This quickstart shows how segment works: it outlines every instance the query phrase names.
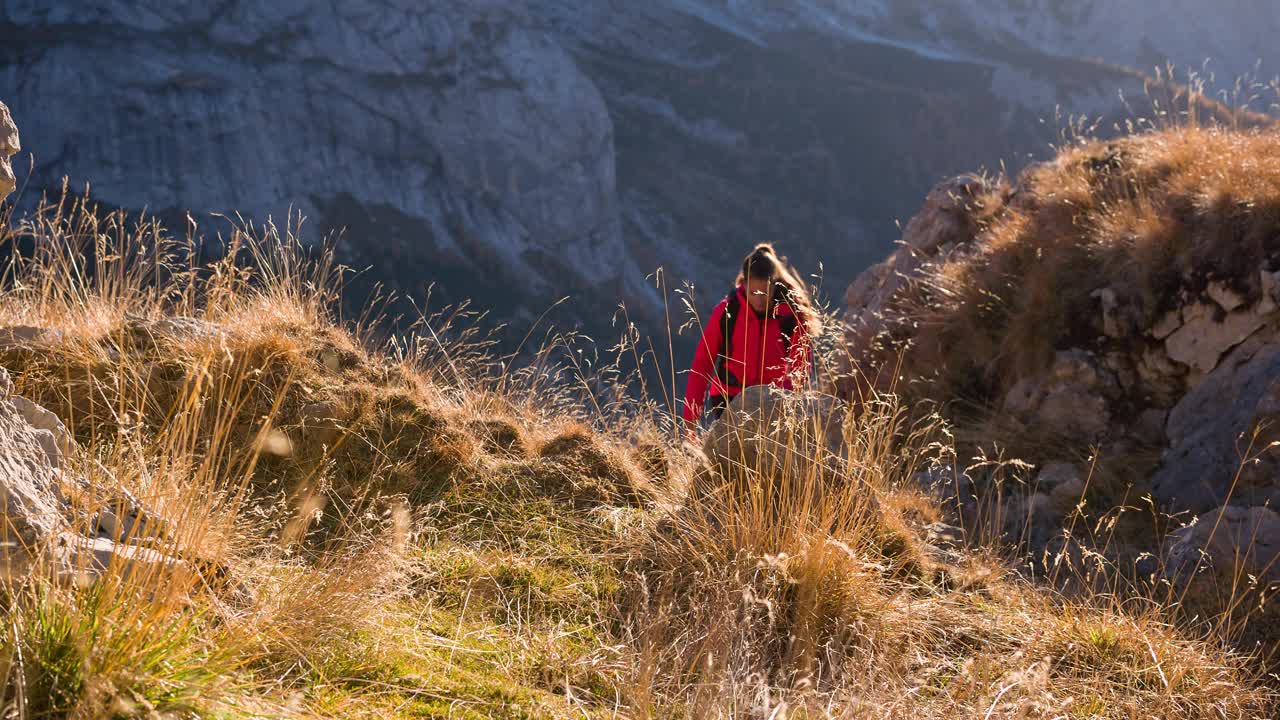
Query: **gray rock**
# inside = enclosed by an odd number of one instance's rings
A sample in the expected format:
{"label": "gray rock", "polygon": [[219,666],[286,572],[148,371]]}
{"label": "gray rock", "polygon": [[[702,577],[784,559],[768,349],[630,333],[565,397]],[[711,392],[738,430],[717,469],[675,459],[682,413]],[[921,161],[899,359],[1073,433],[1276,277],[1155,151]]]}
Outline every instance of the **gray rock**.
{"label": "gray rock", "polygon": [[962,175],[945,181],[931,190],[918,213],[909,221],[903,233],[902,242],[917,254],[925,256],[937,256],[941,248],[967,245],[973,240],[978,229],[973,218],[982,195],[994,189],[994,185],[984,177],[973,175]]}
{"label": "gray rock", "polygon": [[1081,480],[1082,474],[1078,467],[1074,464],[1065,462],[1051,462],[1044,465],[1036,476],[1035,485],[1038,492],[1053,493],[1058,486],[1065,484],[1072,484]]}
{"label": "gray rock", "polygon": [[10,158],[21,150],[18,131],[8,108],[4,103],[0,101],[0,201],[4,200],[16,187],[16,178],[12,167]]}
{"label": "gray rock", "polygon": [[0,328],[0,351],[27,349],[46,343],[56,341],[61,335],[58,331],[40,327],[19,325]]}
{"label": "gray rock", "polygon": [[[95,495],[104,496],[103,488],[93,488],[85,478],[69,476],[64,465],[65,453],[74,446],[61,421],[51,412],[20,396],[0,400],[0,519],[0,577],[18,577],[37,569],[62,577],[96,576],[110,568],[132,572],[144,566],[174,568],[183,564],[168,549],[163,523],[126,490],[118,489],[104,494],[106,498],[90,523],[81,514]],[[125,544],[148,540],[158,549],[144,551]],[[76,490],[77,502],[68,501],[63,485]],[[93,535],[79,534],[88,529]]]}
{"label": "gray rock", "polygon": [[72,30],[48,13],[0,10],[0,20],[13,34],[57,33],[62,39],[9,66],[0,61],[0,87],[14,93],[10,105],[42,120],[25,138],[43,156],[36,181],[52,184],[68,173],[75,188],[91,181],[96,196],[117,207],[192,213],[207,226],[213,212],[265,221],[271,215],[282,228],[290,211],[304,215],[309,239],[357,225],[364,236],[343,238],[339,250],[355,259],[374,258],[392,281],[421,290],[423,271],[451,267],[525,297],[561,296],[567,287],[594,288],[658,303],[623,236],[617,188],[613,120],[601,92],[564,47],[534,22],[523,3],[504,0],[434,0],[429,5],[403,0],[330,4],[313,0],[267,4],[235,1],[220,7],[106,0],[76,17]]}
{"label": "gray rock", "polygon": [[1013,385],[1006,394],[1003,407],[1007,411],[1023,417],[1027,420],[1042,423],[1062,434],[1088,439],[1097,439],[1106,434],[1110,426],[1111,418],[1107,397],[1118,392],[1118,381],[1108,372],[1099,366],[1093,355],[1081,350],[1060,351],[1046,377],[1027,378]]}
{"label": "gray rock", "polygon": [[[1192,524],[1173,533],[1165,554],[1164,575],[1185,593],[1184,602],[1193,610],[1210,613],[1223,610],[1224,601],[1234,600],[1233,593],[1259,592],[1269,589],[1280,581],[1280,515],[1269,508],[1228,506],[1215,509],[1198,517]],[[1275,614],[1274,603],[1268,603],[1267,613]]]}
{"label": "gray rock", "polygon": [[212,323],[195,318],[184,316],[168,316],[160,318],[147,318],[130,315],[125,318],[125,331],[135,346],[145,349],[151,349],[166,343],[199,342],[220,343],[227,339],[227,332]]}
{"label": "gray rock", "polygon": [[22,418],[32,426],[53,467],[57,469],[62,467],[64,458],[75,446],[75,442],[70,433],[56,414],[21,396],[10,396],[8,401]]}
{"label": "gray rock", "polygon": [[1183,325],[1181,310],[1174,310],[1165,314],[1154,323],[1150,330],[1150,334],[1155,338],[1159,340],[1165,340]]}
{"label": "gray rock", "polygon": [[[754,386],[742,390],[708,432],[704,440],[703,450],[721,483],[737,494],[756,484],[773,494],[797,491],[820,492],[843,477],[841,452],[844,415],[843,405],[833,397],[814,393],[794,393],[769,386]],[[697,495],[706,489],[695,489]]]}
{"label": "gray rock", "polygon": [[167,545],[172,543],[173,537],[169,530],[169,524],[154,509],[123,487],[115,486],[108,488],[89,488],[94,505],[98,508],[93,516],[90,529],[95,536],[123,544]]}
{"label": "gray rock", "polygon": [[1006,539],[1023,542],[1032,556],[1039,556],[1052,537],[1057,533],[1061,514],[1057,512],[1051,499],[1047,494],[1038,492],[1028,495],[1010,497],[1004,510],[1003,527]]}
{"label": "gray rock", "polygon": [[1148,408],[1140,413],[1132,428],[1133,437],[1144,445],[1150,447],[1163,447],[1167,445],[1166,428],[1170,411],[1159,408]]}
{"label": "gray rock", "polygon": [[47,544],[68,527],[58,488],[58,473],[37,430],[24,419],[11,401],[0,401],[0,542],[3,548],[0,559],[0,576],[23,575]]}
{"label": "gray rock", "polygon": [[1177,403],[1170,413],[1167,430],[1170,445],[1152,479],[1153,496],[1169,510],[1201,513],[1223,504],[1260,505],[1272,500],[1280,501],[1280,486],[1238,487],[1229,499],[1228,493],[1243,461],[1242,455],[1259,420],[1260,398],[1264,401],[1261,409],[1265,414],[1267,391],[1280,377],[1280,344],[1256,337],[1228,354],[1215,369]]}
{"label": "gray rock", "polygon": [[1078,473],[1065,479],[1053,486],[1049,494],[1051,510],[1060,515],[1066,515],[1085,500],[1084,495],[1087,488],[1085,478]]}
{"label": "gray rock", "polygon": [[183,578],[187,583],[194,579],[195,571],[187,562],[175,556],[156,549],[116,542],[106,537],[88,537],[67,533],[59,536],[51,554],[55,560],[53,573],[60,578],[80,582],[97,578],[109,572],[113,577],[146,582],[148,578],[164,577],[168,583]]}
{"label": "gray rock", "polygon": [[1268,271],[1262,268],[1259,272],[1259,284],[1261,291],[1261,299],[1257,307],[1257,312],[1264,315],[1275,312],[1280,306],[1280,273]]}
{"label": "gray rock", "polygon": [[911,478],[917,489],[936,498],[941,502],[964,502],[971,498],[974,492],[973,481],[968,473],[953,465],[933,466],[914,474]]}

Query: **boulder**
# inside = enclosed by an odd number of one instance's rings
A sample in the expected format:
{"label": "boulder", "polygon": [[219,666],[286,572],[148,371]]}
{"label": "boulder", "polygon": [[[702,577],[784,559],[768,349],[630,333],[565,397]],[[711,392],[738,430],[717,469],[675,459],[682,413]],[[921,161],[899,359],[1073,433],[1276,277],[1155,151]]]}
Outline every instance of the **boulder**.
{"label": "boulder", "polygon": [[[1280,581],[1280,515],[1269,508],[1228,506],[1215,509],[1199,517],[1189,525],[1173,533],[1164,555],[1164,575],[1180,590],[1187,609],[1212,617],[1230,604],[1232,600],[1249,593],[1270,592]],[[1266,614],[1276,614],[1275,603],[1267,603]]]}
{"label": "boulder", "polygon": [[940,249],[967,244],[973,240],[978,229],[974,219],[975,203],[985,194],[995,189],[992,182],[984,177],[972,174],[966,174],[946,180],[933,188],[925,199],[923,207],[908,223],[903,233],[902,243],[915,251],[929,255],[937,255]]}
{"label": "boulder", "polygon": [[[139,566],[175,568],[183,564],[169,548],[163,523],[142,502],[122,488],[96,488],[86,479],[68,473],[65,455],[74,448],[74,442],[57,416],[25,398],[12,395],[8,373],[0,370],[0,470],[0,578],[22,577],[37,569],[61,577],[95,576],[125,563],[127,572]],[[137,546],[141,540],[155,547],[149,549]],[[98,507],[90,514],[87,507]]]}
{"label": "boulder", "polygon": [[75,446],[70,433],[56,414],[23,397],[14,395],[7,399],[19,416],[30,424],[45,451],[52,466],[56,469],[62,468],[65,455]]}
{"label": "boulder", "polygon": [[[1259,337],[1229,353],[1218,366],[1176,404],[1170,413],[1166,430],[1170,444],[1152,478],[1152,494],[1168,511],[1202,513],[1224,504],[1251,506],[1280,501],[1280,483],[1274,482],[1244,486],[1234,483],[1255,429],[1271,419],[1269,391],[1280,377],[1280,345]],[[1261,452],[1265,447],[1254,445],[1252,452]]]}
{"label": "boulder", "polygon": [[[712,465],[714,482],[740,492],[760,483],[776,495],[789,487],[784,481],[811,481],[815,490],[842,479],[842,449],[845,414],[843,406],[835,397],[814,393],[794,393],[769,386],[755,386],[746,389],[735,398],[704,438],[703,450]],[[694,488],[699,495],[709,488]]]}
{"label": "boulder", "polygon": [[42,548],[54,538],[64,533],[69,526],[65,505],[58,487],[58,472],[38,431],[25,420],[9,399],[0,402],[0,518],[0,543],[3,547],[3,558],[0,562],[0,575],[6,577],[25,574]]}
{"label": "boulder", "polygon": [[148,577],[162,576],[171,582],[181,577],[188,582],[193,579],[195,571],[191,565],[175,556],[156,549],[118,542],[104,537],[88,537],[70,533],[62,533],[51,551],[54,562],[55,573],[61,577],[69,579],[97,578],[109,572],[115,577],[130,578],[138,580]]}
{"label": "boulder", "polygon": [[16,187],[16,178],[12,167],[10,158],[21,150],[18,130],[6,105],[0,101],[0,201],[4,200]]}
{"label": "boulder", "polygon": [[1159,340],[1165,340],[1180,328],[1183,324],[1181,311],[1175,310],[1167,313],[1162,316],[1153,323],[1150,329],[1151,336]]}
{"label": "boulder", "polygon": [[1060,515],[1065,515],[1079,502],[1086,488],[1084,473],[1075,464],[1063,462],[1050,462],[1043,466],[1037,476],[1034,485],[1036,492],[1047,494],[1050,508]]}
{"label": "boulder", "polygon": [[[865,383],[875,388],[883,388],[892,382],[891,374],[879,366],[892,355],[892,349],[883,342],[901,318],[898,306],[903,290],[927,273],[928,269],[952,255],[969,251],[979,231],[978,223],[974,216],[982,196],[1005,189],[991,180],[975,175],[965,175],[945,181],[932,189],[919,214],[912,218],[904,230],[900,248],[884,261],[860,274],[846,293],[845,300],[848,308],[846,344],[855,351],[849,357],[856,367],[839,369],[845,374],[855,374],[857,383]],[[847,388],[840,388],[843,395],[858,395]]]}
{"label": "boulder", "polygon": [[1107,432],[1112,423],[1107,396],[1116,393],[1118,383],[1111,373],[1100,366],[1093,355],[1083,350],[1073,349],[1059,352],[1047,376],[1039,376],[1025,379],[1011,386],[1005,397],[1004,409],[1027,420],[1043,424],[1062,434],[1095,441]]}
{"label": "boulder", "polygon": [[914,487],[944,503],[951,501],[963,503],[973,496],[974,488],[973,480],[968,473],[955,465],[933,465],[912,475]]}
{"label": "boulder", "polygon": [[1217,281],[1209,283],[1205,293],[1224,311],[1230,313],[1244,306],[1247,300],[1245,296],[1238,292],[1225,282]]}

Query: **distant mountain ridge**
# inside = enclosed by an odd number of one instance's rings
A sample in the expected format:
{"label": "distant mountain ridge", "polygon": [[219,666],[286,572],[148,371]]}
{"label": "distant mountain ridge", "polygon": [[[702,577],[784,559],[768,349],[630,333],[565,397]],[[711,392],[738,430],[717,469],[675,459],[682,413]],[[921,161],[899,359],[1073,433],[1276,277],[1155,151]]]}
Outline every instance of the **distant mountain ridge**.
{"label": "distant mountain ridge", "polygon": [[200,4],[98,0],[86,3],[0,2],[0,94],[21,124],[36,165],[23,204],[67,176],[108,204],[181,217],[186,211],[280,218],[291,208],[307,216],[312,238],[345,227],[342,257],[355,266],[373,266],[369,277],[417,295],[431,281],[447,299],[469,298],[524,326],[562,294],[577,297],[559,320],[599,330],[608,320],[592,309],[626,301],[639,317],[656,317],[660,299],[644,276],[659,266],[702,289],[702,306],[720,292],[741,252],[756,240],[776,240],[808,273],[822,270],[836,293],[891,246],[895,219],[909,217],[938,178],[976,167],[1019,164],[1054,139],[1053,112],[1102,113],[1118,107],[1118,92],[1141,92],[1133,76],[1080,58],[1149,67],[1168,60],[1186,68],[1212,54],[1221,73],[1236,74],[1268,60],[1280,10],[1259,0],[1223,4],[969,0],[962,2],[769,2],[765,0],[594,0],[439,0],[428,7],[406,0]]}

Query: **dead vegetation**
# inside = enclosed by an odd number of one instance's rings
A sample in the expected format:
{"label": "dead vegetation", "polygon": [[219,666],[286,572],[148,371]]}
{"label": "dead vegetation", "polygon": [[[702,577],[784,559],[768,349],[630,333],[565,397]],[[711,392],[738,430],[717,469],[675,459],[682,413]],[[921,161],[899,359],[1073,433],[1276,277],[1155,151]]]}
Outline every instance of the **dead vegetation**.
{"label": "dead vegetation", "polygon": [[114,576],[80,587],[33,577],[3,588],[7,622],[0,636],[5,712],[12,717],[871,717],[1265,717],[1276,699],[1245,658],[1165,624],[1159,607],[1130,613],[1100,597],[1075,603],[1028,584],[985,553],[937,544],[925,529],[941,517],[931,500],[901,487],[940,436],[906,425],[907,415],[892,398],[843,426],[846,481],[835,486],[819,469],[796,473],[762,499],[759,483],[718,503],[683,502],[686,485],[704,465],[648,415],[604,418],[555,385],[560,371],[514,370],[484,357],[464,328],[432,327],[433,342],[399,336],[382,346],[333,316],[338,271],[273,228],[232,236],[228,254],[206,266],[191,263],[185,244],[69,199],[5,230],[14,254],[0,293],[0,359],[22,393],[60,414],[82,446],[72,463],[130,487],[174,527],[183,551],[225,568],[230,583],[173,582],[170,576]]}

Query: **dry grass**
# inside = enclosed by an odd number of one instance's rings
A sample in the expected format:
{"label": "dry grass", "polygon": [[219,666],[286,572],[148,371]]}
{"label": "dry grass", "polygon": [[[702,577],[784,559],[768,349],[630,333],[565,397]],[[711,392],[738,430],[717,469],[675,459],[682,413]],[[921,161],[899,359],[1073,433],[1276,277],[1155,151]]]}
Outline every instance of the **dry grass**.
{"label": "dry grass", "polygon": [[[901,486],[947,439],[930,423],[915,425],[891,396],[844,427],[843,481],[835,484],[822,462],[787,464],[777,487],[720,477],[746,492],[682,504],[684,487],[706,467],[633,403],[583,399],[599,382],[544,352],[525,370],[486,355],[483,340],[447,326],[449,315],[422,318],[418,333],[376,345],[331,315],[341,278],[322,256],[308,261],[286,233],[235,234],[227,257],[203,266],[155,227],[131,228],[68,200],[8,230],[5,240],[26,248],[4,275],[0,325],[42,328],[29,340],[0,348],[20,392],[57,411],[80,443],[70,462],[105,493],[118,482],[152,505],[173,532],[168,549],[183,561],[138,573],[114,566],[96,583],[64,584],[36,575],[3,588],[7,619],[0,641],[6,717],[762,717],[1263,717],[1275,699],[1242,657],[1162,623],[1159,607],[1128,614],[1102,598],[1072,603],[1019,579],[983,552],[929,547],[922,527],[940,518],[937,506]],[[814,434],[800,428],[781,445],[803,455]]]}
{"label": "dry grass", "polygon": [[1011,188],[1005,186],[974,202],[982,214],[975,251],[943,264],[902,311],[920,328],[903,366],[907,376],[938,377],[936,397],[963,397],[978,403],[993,401],[986,393],[1046,369],[1055,350],[1096,335],[1097,300],[1090,295],[1103,286],[1116,288],[1118,304],[1132,313],[1136,327],[1148,328],[1177,303],[1180,289],[1201,290],[1212,280],[1224,281],[1251,300],[1261,296],[1259,271],[1280,246],[1280,136],[1275,131],[1177,126],[1107,142],[1093,141],[1066,148],[1050,163],[1034,166]]}

